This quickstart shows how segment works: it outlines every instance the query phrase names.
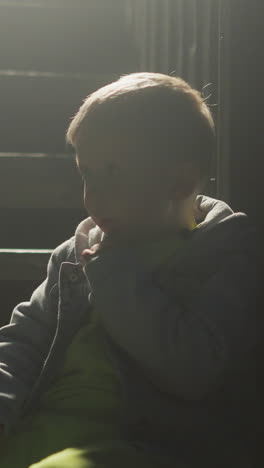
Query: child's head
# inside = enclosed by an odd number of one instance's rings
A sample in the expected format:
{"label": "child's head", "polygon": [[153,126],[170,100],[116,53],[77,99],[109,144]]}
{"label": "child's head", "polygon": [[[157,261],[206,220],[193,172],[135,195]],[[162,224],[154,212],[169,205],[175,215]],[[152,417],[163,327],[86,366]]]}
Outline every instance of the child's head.
{"label": "child's head", "polygon": [[[190,227],[194,199],[208,179],[214,142],[214,123],[208,107],[203,101],[199,92],[193,89],[184,81],[178,78],[156,73],[133,73],[105,86],[88,96],[72,121],[67,132],[67,141],[75,147],[77,164],[85,182],[85,206],[89,214],[104,231],[130,236],[158,235],[168,231]],[[104,218],[111,218],[114,222],[106,224]]]}

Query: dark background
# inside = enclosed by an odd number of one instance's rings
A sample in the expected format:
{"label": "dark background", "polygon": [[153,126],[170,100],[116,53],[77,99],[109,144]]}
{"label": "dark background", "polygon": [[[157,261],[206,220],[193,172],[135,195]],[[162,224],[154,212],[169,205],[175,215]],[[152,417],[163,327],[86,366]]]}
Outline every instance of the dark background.
{"label": "dark background", "polygon": [[245,211],[257,225],[261,238],[264,234],[264,216],[263,209],[264,195],[263,132],[264,114],[263,83],[264,57],[263,53],[264,37],[264,3],[258,0],[249,1],[239,0],[233,0],[229,3],[231,7],[230,76],[231,142],[231,204],[234,209]]}

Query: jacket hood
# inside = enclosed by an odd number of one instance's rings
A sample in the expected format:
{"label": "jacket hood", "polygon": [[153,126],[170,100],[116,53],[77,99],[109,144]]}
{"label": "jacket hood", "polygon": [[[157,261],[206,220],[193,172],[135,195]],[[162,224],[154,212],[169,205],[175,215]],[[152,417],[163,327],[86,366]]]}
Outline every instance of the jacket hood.
{"label": "jacket hood", "polygon": [[[196,259],[200,256],[204,258],[205,254],[208,257],[212,251],[214,255],[223,253],[223,250],[228,251],[235,249],[240,251],[248,248],[248,244],[252,243],[252,239],[249,240],[249,235],[252,235],[252,230],[254,227],[250,225],[247,215],[243,213],[234,213],[230,206],[223,201],[202,195],[198,195],[195,202],[195,217],[196,221],[199,226],[195,231],[195,236],[192,237],[192,246],[195,252]],[[102,241],[105,234],[96,224],[90,216],[79,224],[75,232],[75,254],[77,262],[85,264],[81,254],[85,248],[91,248]]]}

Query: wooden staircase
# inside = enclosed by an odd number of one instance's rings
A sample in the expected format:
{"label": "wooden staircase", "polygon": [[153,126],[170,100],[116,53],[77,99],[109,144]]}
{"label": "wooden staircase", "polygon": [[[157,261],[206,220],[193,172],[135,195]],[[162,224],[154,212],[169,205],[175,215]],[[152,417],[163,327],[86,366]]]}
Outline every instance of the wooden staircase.
{"label": "wooden staircase", "polygon": [[18,0],[0,0],[0,296],[1,300],[0,325],[7,322],[14,307],[19,302],[29,300],[34,289],[45,279],[48,259],[53,249],[73,235],[79,222],[88,216],[83,206],[82,184],[76,168],[72,150],[65,145],[65,134],[71,119],[86,96],[102,86],[116,79],[122,74],[138,70],[138,50],[131,36],[131,27],[127,24],[126,3],[122,0]]}

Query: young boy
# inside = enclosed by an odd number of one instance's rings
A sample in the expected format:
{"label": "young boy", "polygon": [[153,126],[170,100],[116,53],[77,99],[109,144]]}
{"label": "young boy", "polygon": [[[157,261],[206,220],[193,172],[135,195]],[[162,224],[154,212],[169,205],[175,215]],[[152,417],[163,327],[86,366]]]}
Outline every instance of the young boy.
{"label": "young boy", "polygon": [[214,124],[209,110],[199,93],[179,78],[153,73],[135,73],[125,76],[89,95],[70,124],[66,138],[76,149],[76,161],[84,183],[84,201],[89,217],[80,223],[73,237],[54,250],[48,265],[47,278],[34,292],[29,302],[20,303],[14,310],[10,324],[0,330],[0,421],[5,429],[2,446],[1,467],[40,468],[142,467],[252,467],[257,427],[256,420],[257,409],[254,366],[255,350],[258,340],[255,303],[257,291],[255,232],[244,213],[235,213],[224,202],[200,195],[208,179],[214,142]]}

